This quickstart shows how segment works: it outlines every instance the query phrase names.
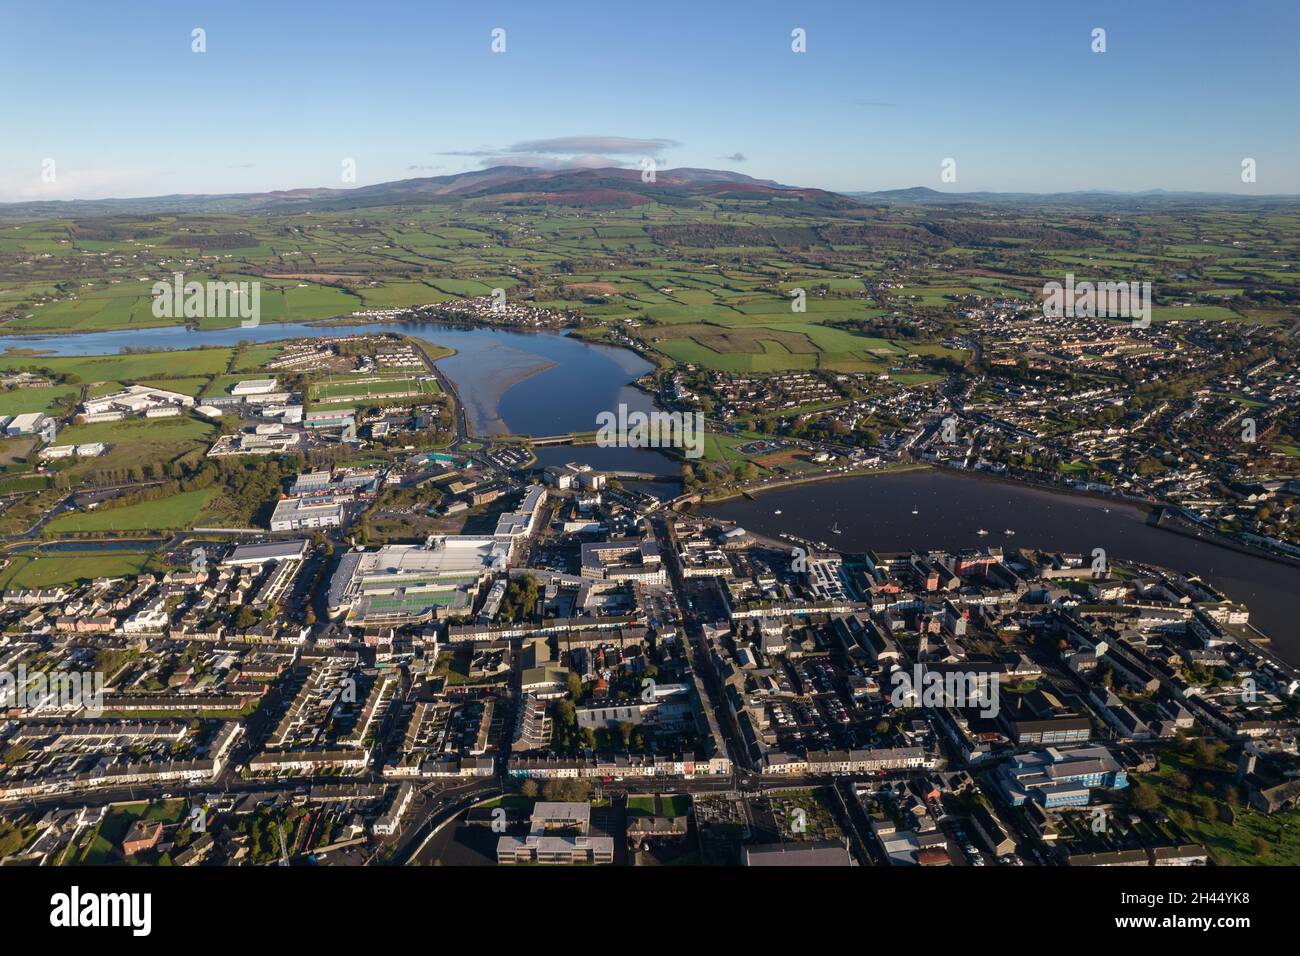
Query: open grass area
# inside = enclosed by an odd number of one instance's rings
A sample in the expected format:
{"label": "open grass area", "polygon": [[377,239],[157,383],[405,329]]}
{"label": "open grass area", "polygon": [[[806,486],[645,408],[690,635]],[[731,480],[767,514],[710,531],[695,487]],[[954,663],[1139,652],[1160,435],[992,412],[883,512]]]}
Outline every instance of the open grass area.
{"label": "open grass area", "polygon": [[80,390],[74,386],[45,386],[39,387],[6,389],[0,390],[0,415],[11,416],[33,412],[50,412],[57,403],[74,401]]}
{"label": "open grass area", "polygon": [[274,344],[250,346],[236,351],[231,360],[229,369],[232,373],[249,372],[260,370],[265,364],[279,356],[283,350],[283,345]]}
{"label": "open grass area", "polygon": [[59,433],[59,441],[63,443],[95,443],[172,445],[176,443],[207,439],[214,429],[211,423],[190,417],[177,417],[156,419],[134,418],[70,426]]}
{"label": "open grass area", "polygon": [[217,428],[212,423],[185,416],[181,417],[154,419],[134,418],[117,421],[71,426],[60,431],[58,439],[61,443],[79,444],[100,442],[108,446],[105,454],[95,458],[83,459],[66,469],[73,478],[95,471],[131,469],[145,462],[171,461],[183,456],[202,455]]}
{"label": "open grass area", "polygon": [[352,402],[361,402],[394,398],[418,397],[424,395],[433,396],[441,393],[436,381],[431,378],[422,379],[415,377],[388,377],[380,378],[370,376],[345,379],[333,379],[316,385],[312,390],[313,400],[319,404],[338,404]]}
{"label": "open grass area", "polygon": [[95,866],[122,862],[121,843],[136,820],[161,821],[165,824],[175,824],[180,820],[185,808],[185,801],[180,799],[149,803],[120,804],[111,808],[84,846],[83,851],[73,859],[63,859],[64,864],[72,863]]}
{"label": "open grass area", "polygon": [[114,578],[135,576],[145,568],[151,555],[145,551],[88,552],[54,552],[39,556],[24,552],[11,555],[8,562],[0,571],[0,590],[49,588],[90,581],[102,577]]}
{"label": "open grass area", "polygon": [[229,348],[202,348],[198,349],[144,353],[131,353],[107,356],[0,356],[0,369],[39,368],[58,375],[75,375],[82,383],[111,382],[118,383],[154,378],[177,378],[212,375],[225,372],[232,353]]}
{"label": "open grass area", "polygon": [[[1156,773],[1140,775],[1138,779],[1154,788],[1159,795],[1161,808],[1165,813],[1176,814],[1191,836],[1206,846],[1220,863],[1228,865],[1266,865],[1289,866],[1300,865],[1300,811],[1295,810],[1266,815],[1250,808],[1240,800],[1234,805],[1220,798],[1223,785],[1234,783],[1234,775],[1226,764],[1212,769],[1198,766],[1184,754],[1162,753],[1160,770]],[[1216,796],[1206,795],[1205,789],[1213,789]],[[1180,785],[1184,778],[1191,788]]]}
{"label": "open grass area", "polygon": [[189,529],[219,490],[215,488],[207,488],[125,506],[105,508],[95,511],[63,515],[50,522],[46,527],[52,533]]}

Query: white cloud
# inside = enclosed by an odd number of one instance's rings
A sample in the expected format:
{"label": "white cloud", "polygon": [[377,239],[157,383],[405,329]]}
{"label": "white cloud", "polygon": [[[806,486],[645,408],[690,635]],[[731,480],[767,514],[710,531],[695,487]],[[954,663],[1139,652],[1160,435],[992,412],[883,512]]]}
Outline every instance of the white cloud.
{"label": "white cloud", "polygon": [[96,199],[132,196],[159,195],[169,191],[158,184],[162,174],[155,170],[91,168],[87,169],[61,166],[55,157],[53,182],[42,180],[40,164],[27,171],[10,170],[0,176],[0,201],[20,202],[47,199]]}
{"label": "white cloud", "polygon": [[[551,170],[575,168],[598,168],[636,166],[642,157],[655,157],[658,164],[664,163],[658,156],[659,152],[681,145],[675,140],[659,138],[648,139],[611,136],[570,136],[521,141],[507,146],[448,151],[439,155],[477,158],[482,168],[504,165],[523,166]],[[617,156],[633,156],[636,160],[628,161]]]}
{"label": "white cloud", "polygon": [[572,155],[598,153],[606,153],[648,155],[666,149],[679,146],[678,142],[668,139],[645,139],[611,136],[569,136],[518,142],[507,148],[508,152]]}

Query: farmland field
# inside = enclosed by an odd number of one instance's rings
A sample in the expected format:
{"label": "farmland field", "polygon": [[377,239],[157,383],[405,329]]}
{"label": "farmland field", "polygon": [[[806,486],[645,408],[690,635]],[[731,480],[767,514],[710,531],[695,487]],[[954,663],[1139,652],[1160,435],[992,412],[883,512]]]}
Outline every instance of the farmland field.
{"label": "farmland field", "polygon": [[[1278,242],[1256,243],[1261,226],[1248,212],[1208,205],[1186,216],[1153,208],[1140,214],[1140,227],[1116,228],[1105,215],[1078,211],[1068,231],[1047,211],[998,209],[970,223],[937,216],[925,206],[898,205],[853,212],[791,209],[719,196],[691,206],[655,202],[602,212],[566,206],[502,211],[453,204],[376,207],[360,223],[351,211],[315,213],[285,235],[281,217],[189,214],[164,222],[141,221],[157,235],[115,247],[124,261],[100,266],[72,293],[56,291],[69,259],[113,244],[81,236],[77,222],[16,230],[0,249],[0,278],[5,252],[57,251],[34,274],[15,275],[0,297],[0,332],[75,331],[155,325],[141,273],[168,275],[184,267],[184,257],[217,242],[224,256],[199,278],[261,282],[262,322],[326,320],[488,294],[495,287],[544,307],[572,311],[600,327],[618,328],[664,361],[738,373],[808,369],[873,374],[889,372],[903,346],[883,331],[900,321],[942,317],[974,301],[1032,302],[1048,279],[1151,280],[1155,321],[1278,321],[1279,310],[1256,292],[1264,285],[1280,296],[1295,296],[1300,279],[1291,266],[1297,244],[1293,218],[1271,217]],[[50,360],[90,382],[251,372],[273,354],[274,346],[256,346],[237,358],[234,369],[216,355],[185,357],[185,367],[160,368],[150,360]],[[960,352],[928,342],[900,374],[926,376],[934,359],[960,357]],[[32,359],[6,356],[0,367],[30,366]],[[200,319],[204,327],[231,325],[235,319]]]}
{"label": "farmland field", "polygon": [[227,348],[203,348],[172,352],[131,353],[109,356],[69,357],[22,357],[0,356],[0,369],[17,370],[32,367],[47,369],[59,374],[76,376],[82,382],[104,382],[117,383],[150,379],[184,377],[217,374],[225,371],[231,358],[231,350]]}
{"label": "farmland field", "polygon": [[25,413],[49,411],[58,401],[73,399],[78,393],[78,388],[67,386],[52,386],[9,389],[0,390],[0,415],[12,416]]}

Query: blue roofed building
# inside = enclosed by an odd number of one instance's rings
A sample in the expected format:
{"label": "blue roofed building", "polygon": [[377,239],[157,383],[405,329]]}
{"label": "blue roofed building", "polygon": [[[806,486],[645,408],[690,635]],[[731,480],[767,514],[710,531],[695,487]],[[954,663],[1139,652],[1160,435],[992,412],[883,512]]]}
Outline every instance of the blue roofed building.
{"label": "blue roofed building", "polygon": [[1128,786],[1127,773],[1107,748],[1100,746],[1071,748],[1046,748],[1016,755],[997,771],[998,782],[1013,805],[1018,806],[1032,800],[1047,808],[1089,805],[1091,790],[1102,787],[1120,789]]}

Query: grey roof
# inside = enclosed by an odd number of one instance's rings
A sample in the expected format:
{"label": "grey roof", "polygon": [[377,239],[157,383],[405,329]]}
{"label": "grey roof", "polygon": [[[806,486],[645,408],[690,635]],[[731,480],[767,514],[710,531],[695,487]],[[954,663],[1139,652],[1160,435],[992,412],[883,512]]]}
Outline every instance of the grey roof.
{"label": "grey roof", "polygon": [[308,542],[303,539],[283,542],[270,542],[258,544],[239,545],[227,558],[225,564],[264,563],[269,561],[292,560],[301,559],[305,554]]}
{"label": "grey roof", "polygon": [[746,866],[850,866],[854,864],[850,854],[843,844],[835,841],[808,842],[754,845],[746,848],[745,856]]}

